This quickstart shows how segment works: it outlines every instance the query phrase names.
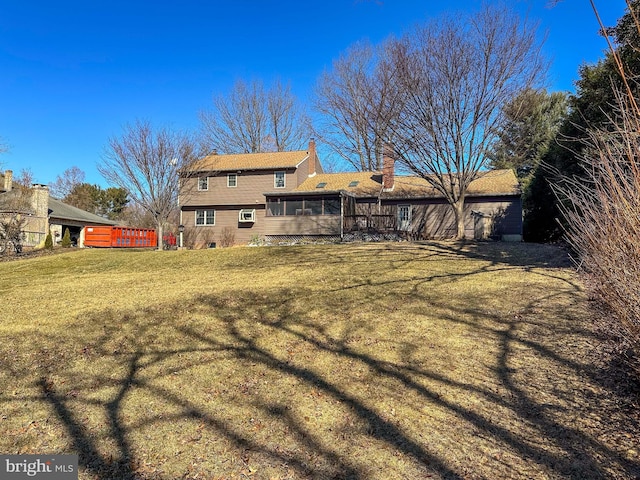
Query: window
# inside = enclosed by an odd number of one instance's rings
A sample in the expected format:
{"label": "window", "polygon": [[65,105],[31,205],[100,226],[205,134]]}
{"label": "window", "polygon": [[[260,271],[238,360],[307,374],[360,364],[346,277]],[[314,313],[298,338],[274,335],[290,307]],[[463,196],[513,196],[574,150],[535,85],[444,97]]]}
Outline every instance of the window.
{"label": "window", "polygon": [[196,226],[215,225],[215,212],[212,208],[207,210],[195,210],[195,222]]}
{"label": "window", "polygon": [[285,215],[301,215],[303,212],[303,201],[301,200],[287,199],[286,202]]}
{"label": "window", "polygon": [[324,198],[324,215],[339,215],[340,213],[341,203],[339,198]]}
{"label": "window", "polygon": [[284,216],[284,208],[285,202],[278,198],[277,199],[269,198],[267,201],[267,210],[269,216]]}
{"label": "window", "polygon": [[255,222],[255,209],[242,209],[239,213],[239,222],[244,223],[250,223]]}
{"label": "window", "polygon": [[230,187],[236,187],[237,185],[237,174],[233,173],[227,175],[227,186]]}
{"label": "window", "polygon": [[341,211],[341,198],[331,197],[299,198],[271,198],[267,199],[267,216],[281,216],[285,215],[289,216],[312,215],[340,215]]}
{"label": "window", "polygon": [[305,200],[305,210],[306,210],[310,211],[309,212],[304,214],[317,215],[322,215],[322,199],[315,199],[311,200]]}
{"label": "window", "polygon": [[277,188],[284,188],[285,186],[285,174],[284,170],[279,172],[275,172],[274,175],[274,187]]}
{"label": "window", "polygon": [[200,191],[204,191],[208,190],[208,177],[199,177],[198,182],[198,190]]}
{"label": "window", "polygon": [[316,185],[316,188],[321,189],[326,187],[327,183],[325,182],[321,182]]}
{"label": "window", "polygon": [[397,215],[398,219],[398,230],[402,231],[406,231],[410,230],[411,222],[411,205],[398,205]]}

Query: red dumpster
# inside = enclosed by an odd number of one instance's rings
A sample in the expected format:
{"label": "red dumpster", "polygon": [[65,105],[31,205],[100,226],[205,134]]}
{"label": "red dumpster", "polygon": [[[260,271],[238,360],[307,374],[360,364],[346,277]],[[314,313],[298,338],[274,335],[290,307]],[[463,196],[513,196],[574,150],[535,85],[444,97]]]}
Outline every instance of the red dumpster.
{"label": "red dumpster", "polygon": [[112,226],[86,226],[84,229],[85,233],[84,240],[84,246],[89,247],[99,247],[138,248],[157,247],[157,240],[156,231],[152,229]]}

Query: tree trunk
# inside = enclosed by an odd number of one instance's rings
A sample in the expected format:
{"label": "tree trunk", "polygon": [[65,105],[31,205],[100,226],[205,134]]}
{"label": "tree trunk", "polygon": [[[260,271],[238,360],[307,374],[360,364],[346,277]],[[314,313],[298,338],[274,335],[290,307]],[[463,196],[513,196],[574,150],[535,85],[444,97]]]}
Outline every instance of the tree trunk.
{"label": "tree trunk", "polygon": [[157,241],[157,250],[163,251],[163,229],[162,222],[158,222],[157,225],[157,236],[158,234]]}
{"label": "tree trunk", "polygon": [[459,240],[465,238],[465,230],[464,207],[464,197],[462,197],[450,206],[453,208],[456,227],[456,234],[455,238]]}

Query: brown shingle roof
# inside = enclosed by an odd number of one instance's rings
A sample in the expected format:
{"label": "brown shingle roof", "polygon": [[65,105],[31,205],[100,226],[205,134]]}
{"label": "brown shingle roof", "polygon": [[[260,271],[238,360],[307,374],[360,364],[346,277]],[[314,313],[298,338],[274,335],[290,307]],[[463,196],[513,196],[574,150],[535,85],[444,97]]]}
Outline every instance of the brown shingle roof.
{"label": "brown shingle roof", "polygon": [[292,151],[290,152],[276,152],[245,154],[239,154],[219,155],[215,154],[209,155],[194,163],[188,171],[225,171],[248,170],[262,170],[294,168],[308,156],[308,151]]}
{"label": "brown shingle roof", "polygon": [[[341,173],[328,173],[318,174],[308,178],[293,191],[298,192],[316,192],[320,193],[324,191],[346,191],[358,196],[376,196],[380,193],[382,175],[378,172],[343,172]],[[317,187],[324,182],[324,187],[319,188]],[[349,186],[353,182],[357,182],[357,185]]]}
{"label": "brown shingle roof", "polygon": [[[434,198],[443,196],[431,186],[425,179],[415,176],[395,176],[394,188],[390,191],[382,192],[382,172],[345,172],[320,174],[310,177],[297,187],[294,192],[304,193],[328,191],[326,192],[344,191],[360,197],[380,195],[384,198]],[[505,169],[483,172],[479,172],[479,177],[471,183],[467,192],[467,196],[514,195],[520,195],[520,190],[518,181],[512,170]],[[350,187],[351,182],[358,181],[357,185]],[[325,183],[324,188],[317,188],[320,183]]]}
{"label": "brown shingle roof", "polygon": [[[509,169],[479,172],[479,177],[472,181],[467,191],[467,196],[513,195],[520,195],[520,189],[518,181],[513,171]],[[396,176],[393,190],[383,194],[383,198],[402,198],[421,197],[434,198],[443,196],[423,178],[415,176]]]}

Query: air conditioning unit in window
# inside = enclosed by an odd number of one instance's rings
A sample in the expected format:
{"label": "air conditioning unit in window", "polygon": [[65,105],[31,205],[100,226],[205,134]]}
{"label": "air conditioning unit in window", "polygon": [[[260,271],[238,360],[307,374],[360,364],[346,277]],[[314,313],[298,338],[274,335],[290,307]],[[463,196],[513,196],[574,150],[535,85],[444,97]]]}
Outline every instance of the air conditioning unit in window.
{"label": "air conditioning unit in window", "polygon": [[239,213],[239,222],[244,223],[251,223],[255,222],[255,209],[242,209]]}

